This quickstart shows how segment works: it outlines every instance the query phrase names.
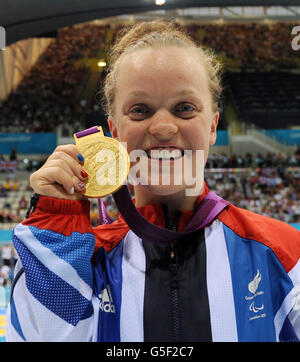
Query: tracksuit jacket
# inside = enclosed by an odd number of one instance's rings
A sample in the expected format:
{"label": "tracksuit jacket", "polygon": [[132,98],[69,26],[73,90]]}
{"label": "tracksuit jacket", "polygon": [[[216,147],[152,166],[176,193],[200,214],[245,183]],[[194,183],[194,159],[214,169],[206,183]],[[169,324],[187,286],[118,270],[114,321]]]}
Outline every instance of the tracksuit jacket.
{"label": "tracksuit jacket", "polygon": [[[206,227],[168,244],[144,241],[129,229],[121,214],[115,222],[93,228],[89,218],[89,201],[62,200],[49,197],[40,197],[35,210],[30,217],[14,228],[13,241],[19,256],[13,283],[10,303],[7,310],[6,341],[144,341],[157,342],[186,341],[247,341],[300,341],[300,232],[285,223],[253,213],[230,204]],[[175,225],[168,225],[168,209],[160,203],[139,208],[139,212],[151,223],[168,228],[182,230],[192,215],[191,210],[178,213]],[[205,190],[197,200],[198,204],[209,191],[205,184]]]}

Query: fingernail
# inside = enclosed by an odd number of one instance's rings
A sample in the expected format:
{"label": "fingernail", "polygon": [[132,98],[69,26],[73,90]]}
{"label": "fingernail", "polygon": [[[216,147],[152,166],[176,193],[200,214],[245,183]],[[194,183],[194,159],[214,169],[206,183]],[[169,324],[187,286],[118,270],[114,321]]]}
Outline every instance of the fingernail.
{"label": "fingernail", "polygon": [[84,162],[84,158],[80,152],[77,156],[77,157],[80,162]]}
{"label": "fingernail", "polygon": [[74,194],[74,186],[73,186],[70,191],[70,194]]}
{"label": "fingernail", "polygon": [[85,184],[83,182],[79,181],[77,184],[77,185],[81,190],[85,188]]}
{"label": "fingernail", "polygon": [[83,178],[87,178],[88,176],[88,174],[83,170],[81,170],[81,175]]}

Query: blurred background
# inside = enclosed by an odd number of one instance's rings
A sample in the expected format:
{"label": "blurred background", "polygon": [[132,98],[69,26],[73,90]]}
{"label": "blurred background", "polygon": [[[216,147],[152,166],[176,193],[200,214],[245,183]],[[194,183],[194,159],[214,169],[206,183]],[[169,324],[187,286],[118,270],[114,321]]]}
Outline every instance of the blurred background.
{"label": "blurred background", "polygon": [[[99,124],[109,136],[106,118],[99,102],[102,82],[106,73],[106,53],[118,30],[140,21],[161,18],[176,20],[199,44],[212,48],[223,62],[226,70],[223,77],[224,92],[220,106],[221,115],[216,145],[211,148],[205,172],[205,178],[209,188],[235,205],[285,222],[300,230],[300,0],[254,1],[149,0],[71,1],[1,0],[0,8],[0,97],[0,341],[5,341],[5,312],[9,298],[14,268],[17,258],[11,239],[13,227],[24,219],[32,193],[29,183],[30,174],[40,167],[59,144],[74,143],[73,133]],[[110,215],[114,220],[119,215],[112,198],[108,196],[103,199]],[[98,225],[98,200],[91,200],[91,221],[94,226]]]}

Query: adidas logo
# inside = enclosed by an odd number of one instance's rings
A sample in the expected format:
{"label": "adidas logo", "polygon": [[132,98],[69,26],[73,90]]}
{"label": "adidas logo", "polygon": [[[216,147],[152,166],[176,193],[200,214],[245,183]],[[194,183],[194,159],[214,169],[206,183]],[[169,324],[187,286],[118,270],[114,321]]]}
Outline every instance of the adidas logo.
{"label": "adidas logo", "polygon": [[103,311],[109,313],[115,313],[115,307],[113,303],[111,291],[109,285],[107,285],[107,287],[101,291],[102,292],[98,295],[99,301],[99,308]]}

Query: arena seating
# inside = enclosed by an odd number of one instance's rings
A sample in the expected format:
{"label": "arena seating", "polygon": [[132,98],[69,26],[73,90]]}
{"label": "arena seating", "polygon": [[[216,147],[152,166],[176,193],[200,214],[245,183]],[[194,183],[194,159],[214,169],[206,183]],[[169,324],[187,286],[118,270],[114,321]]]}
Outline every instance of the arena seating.
{"label": "arena seating", "polygon": [[[270,24],[254,23],[213,24],[202,23],[185,26],[189,33],[200,45],[211,47],[224,62],[225,68],[238,70],[243,73],[230,73],[229,77],[225,76],[224,81],[225,89],[232,88],[233,99],[243,120],[262,125],[266,117],[267,127],[283,127],[296,124],[299,111],[299,75],[278,73],[278,70],[300,69],[300,53],[291,50],[291,29],[296,24],[279,22]],[[121,26],[113,28],[107,25],[84,24],[84,25],[60,29],[56,39],[49,46],[19,86],[0,107],[0,132],[53,132],[59,124],[86,124],[91,119],[101,117],[101,110],[97,104],[96,95],[100,88],[101,75],[92,83],[97,85],[97,90],[87,92],[89,100],[85,98],[85,87],[89,85],[89,74],[96,75],[91,66],[91,59],[103,54]],[[226,128],[228,123],[226,115],[222,114],[219,129]],[[251,68],[253,73],[244,73]],[[226,83],[228,78],[230,83]]]}
{"label": "arena seating", "polygon": [[57,38],[48,47],[15,91],[11,93],[4,103],[0,105],[0,132],[55,132],[57,125],[67,123],[75,123],[81,120],[86,111],[86,100],[80,98],[87,82],[90,72],[88,64],[88,59],[95,57],[105,44],[106,26],[85,25],[83,26],[59,29]]}
{"label": "arena seating", "polygon": [[[0,208],[1,212],[0,219],[0,229],[8,230],[9,229],[18,222],[24,219],[26,210],[29,205],[29,201],[31,197],[32,193],[32,189],[28,185],[28,180],[17,180],[18,187],[14,190],[8,190],[5,197],[3,194],[0,197]],[[1,190],[6,183],[5,182],[1,182]],[[25,201],[20,201],[24,198]]]}
{"label": "arena seating", "polygon": [[283,72],[231,72],[226,74],[226,81],[231,95],[231,99],[236,108],[240,120],[252,123],[261,128],[268,129],[278,129],[287,128],[293,126],[300,126],[300,74],[296,74]]}

